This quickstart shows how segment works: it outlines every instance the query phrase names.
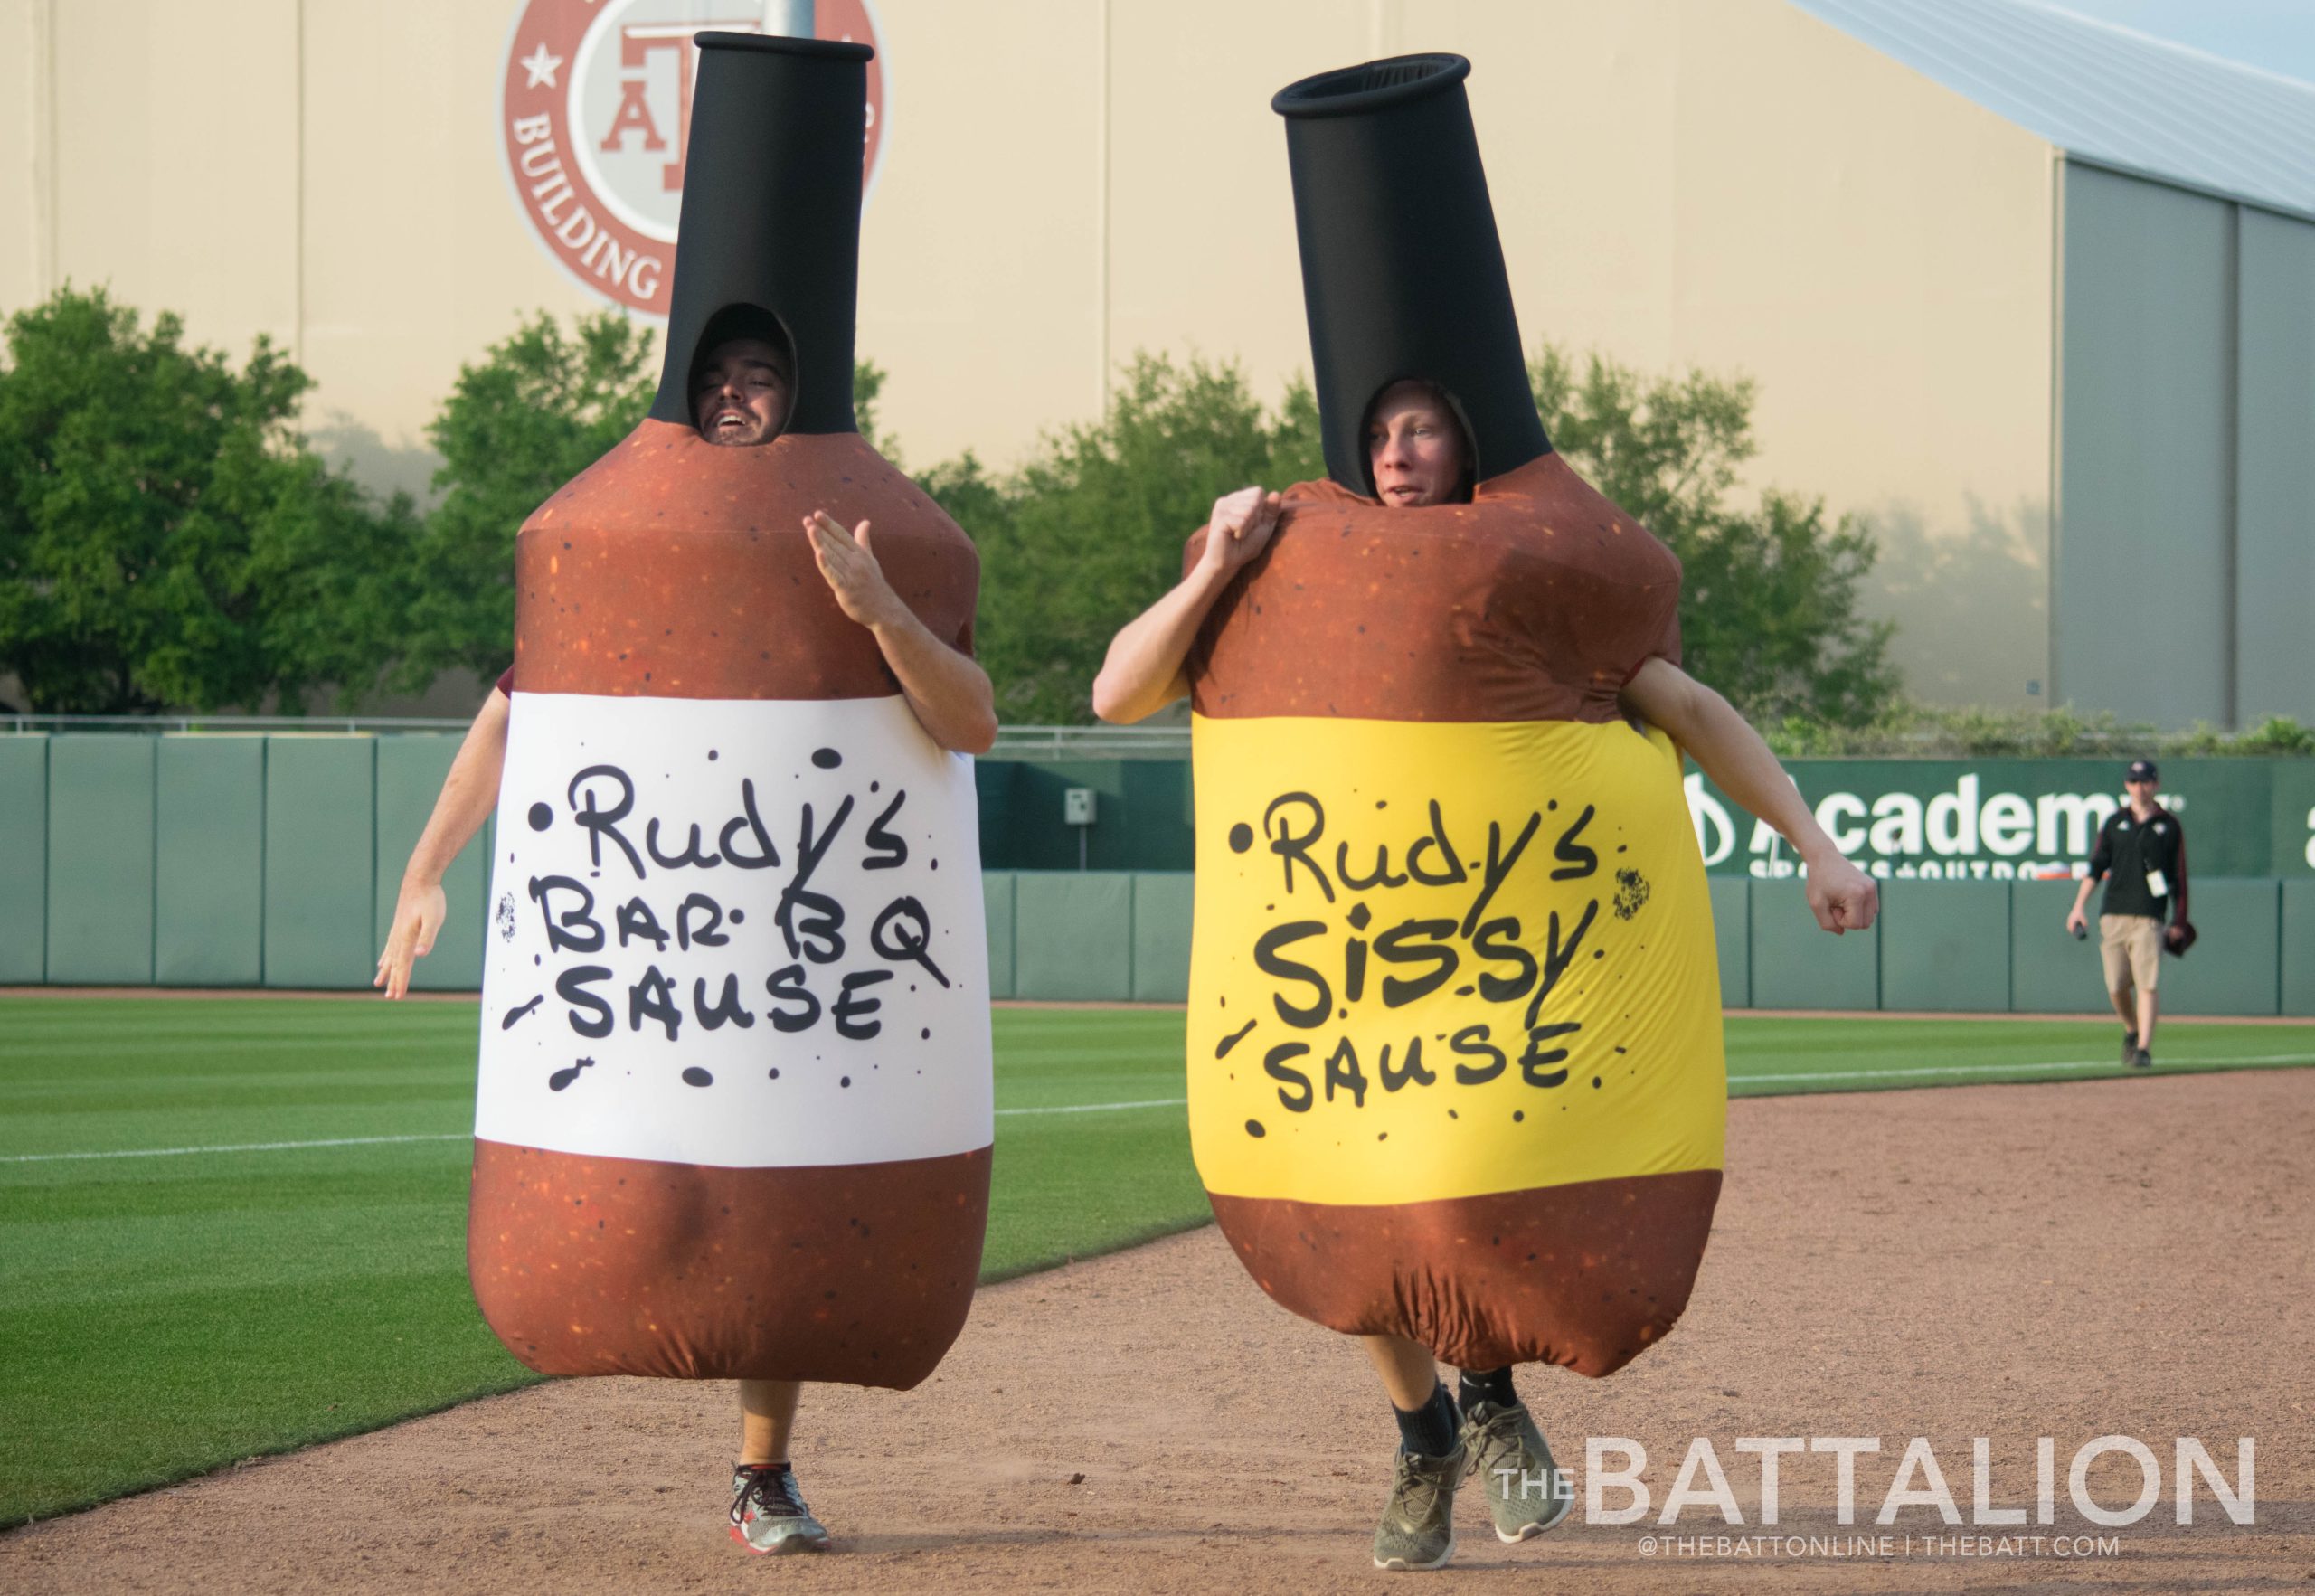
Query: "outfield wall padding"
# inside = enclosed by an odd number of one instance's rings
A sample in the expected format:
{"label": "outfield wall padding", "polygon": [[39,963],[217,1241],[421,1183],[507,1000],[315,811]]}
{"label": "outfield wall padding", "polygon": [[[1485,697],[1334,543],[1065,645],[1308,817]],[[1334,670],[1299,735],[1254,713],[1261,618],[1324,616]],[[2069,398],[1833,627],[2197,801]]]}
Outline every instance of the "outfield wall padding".
{"label": "outfield wall padding", "polygon": [[[156,738],[154,981],[162,986],[241,987],[260,986],[263,978],[265,738],[255,736]],[[475,986],[478,966],[466,984]]]}
{"label": "outfield wall padding", "polygon": [[1120,1000],[1132,994],[1132,877],[1125,873],[1089,872],[1021,872],[1016,876],[1014,995],[1018,998],[1059,1001]]}
{"label": "outfield wall padding", "polygon": [[1955,883],[1893,880],[1881,883],[1882,918],[1879,928],[1880,1007],[1900,1011],[2004,1012],[2010,1006],[2010,923],[2008,883],[1988,881]]}
{"label": "outfield wall padding", "polygon": [[2286,881],[2281,883],[2279,926],[2280,1009],[2283,1015],[2315,1018],[2315,881]]}
{"label": "outfield wall padding", "polygon": [[37,734],[0,738],[0,822],[9,844],[0,849],[0,984],[39,984],[46,979],[46,896],[50,736]]}
{"label": "outfield wall padding", "polygon": [[50,757],[47,890],[47,979],[53,984],[143,985],[153,980],[155,797],[156,739],[83,736],[55,739]]}
{"label": "outfield wall padding", "polygon": [[1801,1008],[1867,1012],[1881,1006],[1878,989],[1878,926],[1834,937],[1818,930],[1799,878],[1753,881],[1750,894],[1752,1006],[1767,1009]]}
{"label": "outfield wall padding", "polygon": [[[368,987],[409,852],[426,822],[458,741],[451,735],[30,733],[0,737],[0,820],[12,842],[0,859],[0,983],[358,988]],[[1709,878],[1724,1006],[2092,1014],[2104,1009],[2097,943],[2064,931],[2074,881],[1883,879],[1884,921],[1872,936],[1828,939],[1814,928],[1799,880],[1721,874]],[[997,761],[977,768],[984,839],[1050,830],[1056,869],[991,869],[983,876],[992,996],[1092,1001],[1180,1001],[1186,990],[1191,879],[1186,870],[1075,870],[1076,834],[1054,822],[1066,786],[1091,785],[1100,796],[1090,858],[1131,855],[1120,839],[1147,828],[1188,845],[1186,765],[1172,760]],[[2164,1007],[2173,1014],[2315,1016],[2315,878],[2233,878],[2197,872],[2191,904],[2204,939],[2189,958],[2163,964]],[[420,989],[473,990],[487,927],[487,830],[445,877],[450,914],[434,953],[415,967]],[[2303,851],[2315,796],[2315,761],[2273,763],[2272,848]]]}
{"label": "outfield wall padding", "polygon": [[1724,1007],[1739,1008],[1752,1006],[1751,984],[1750,880],[1743,877],[1707,877]]}
{"label": "outfield wall padding", "polygon": [[2197,945],[2184,959],[2164,959],[2159,987],[2163,1012],[2177,1015],[2274,1015],[2279,1013],[2280,883],[2274,881],[2195,877],[2190,878],[2189,913],[2200,935]]}
{"label": "outfield wall padding", "polygon": [[1131,876],[1133,941],[1132,998],[1141,1002],[1184,1002],[1188,993],[1192,920],[1193,876],[1189,874],[1139,873]]}
{"label": "outfield wall padding", "polygon": [[[456,735],[406,736],[377,741],[375,783],[375,841],[376,879],[373,914],[373,948],[382,948],[391,927],[403,869],[426,825],[462,740]],[[469,845],[445,873],[446,921],[431,953],[413,966],[411,987],[417,990],[474,990],[480,983],[486,921],[487,823],[479,846]]]}
{"label": "outfield wall padding", "polygon": [[2096,893],[2092,894],[2090,934],[2084,940],[2074,939],[2065,930],[2065,919],[2080,884],[2069,880],[2012,883],[2010,901],[2011,1006],[2014,1012],[2100,1012],[2106,1008],[2095,926]]}
{"label": "outfield wall padding", "polygon": [[984,872],[983,889],[991,998],[1009,998],[1015,996],[1014,952],[1016,935],[1016,875],[1010,871]]}
{"label": "outfield wall padding", "polygon": [[354,988],[370,985],[379,951],[373,940],[374,866],[375,740],[364,738],[278,738],[271,739],[267,760],[264,984],[269,987]]}

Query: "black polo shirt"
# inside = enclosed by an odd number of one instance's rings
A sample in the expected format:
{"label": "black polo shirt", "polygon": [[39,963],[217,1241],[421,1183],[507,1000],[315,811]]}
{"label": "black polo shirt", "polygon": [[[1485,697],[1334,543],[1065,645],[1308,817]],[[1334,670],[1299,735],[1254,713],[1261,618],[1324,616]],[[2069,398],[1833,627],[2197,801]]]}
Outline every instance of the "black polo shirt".
{"label": "black polo shirt", "polygon": [[[2183,834],[2177,818],[2158,805],[2145,822],[2139,822],[2126,805],[2109,817],[2102,825],[2088,865],[2091,877],[2107,876],[2102,913],[2167,918],[2172,900],[2182,884]],[[2150,892],[2146,878],[2150,872],[2159,872],[2166,891],[2159,896]]]}

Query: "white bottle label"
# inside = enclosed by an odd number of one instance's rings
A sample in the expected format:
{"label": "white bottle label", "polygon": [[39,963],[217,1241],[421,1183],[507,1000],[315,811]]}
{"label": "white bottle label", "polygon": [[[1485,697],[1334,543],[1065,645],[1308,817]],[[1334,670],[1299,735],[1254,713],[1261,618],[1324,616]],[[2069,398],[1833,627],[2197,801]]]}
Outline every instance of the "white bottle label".
{"label": "white bottle label", "polygon": [[990,1145],[993,1108],[986,940],[972,761],[934,745],[901,698],[802,702],[515,694],[495,837],[476,1135],[553,1151],[737,1167],[849,1165],[950,1155]]}

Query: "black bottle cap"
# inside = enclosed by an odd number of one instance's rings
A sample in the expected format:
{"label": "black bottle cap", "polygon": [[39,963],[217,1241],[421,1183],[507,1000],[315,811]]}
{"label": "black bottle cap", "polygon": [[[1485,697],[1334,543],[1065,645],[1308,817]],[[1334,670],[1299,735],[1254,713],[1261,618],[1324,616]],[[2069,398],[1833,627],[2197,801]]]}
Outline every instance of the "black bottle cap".
{"label": "black bottle cap", "polygon": [[1271,108],[1284,118],[1325,455],[1331,478],[1360,494],[1373,493],[1364,432],[1367,411],[1376,395],[1395,381],[1418,378],[1440,385],[1458,407],[1475,449],[1475,477],[1498,477],[1551,450],[1535,403],[1464,84],[1471,63],[1454,54],[1419,54],[1377,61],[1300,80],[1275,95]]}
{"label": "black bottle cap", "polygon": [[770,316],[784,330],[796,363],[794,398],[786,430],[803,434],[855,431],[853,392],[858,240],[865,126],[867,45],[709,31],[694,37],[700,53],[686,145],[686,165],[662,379],[650,414],[654,420],[693,425],[689,380],[711,326],[720,339]]}

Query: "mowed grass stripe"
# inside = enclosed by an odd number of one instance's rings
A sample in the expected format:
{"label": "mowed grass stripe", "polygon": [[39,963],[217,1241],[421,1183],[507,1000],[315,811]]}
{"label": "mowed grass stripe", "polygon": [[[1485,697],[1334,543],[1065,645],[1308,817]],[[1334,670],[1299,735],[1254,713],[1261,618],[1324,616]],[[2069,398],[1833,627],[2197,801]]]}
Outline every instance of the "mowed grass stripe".
{"label": "mowed grass stripe", "polygon": [[[478,1321],[465,1280],[463,1255],[477,1006],[213,1000],[0,999],[0,1154],[300,1141],[338,1145],[175,1157],[22,1162],[0,1170],[0,1524],[61,1510],[248,1457],[357,1431],[529,1380]],[[984,1279],[1003,1278],[1202,1222],[1209,1214],[1189,1158],[1183,1095],[1185,1016],[1178,1011],[999,1010],[995,1021],[1001,1124]],[[1734,1094],[2103,1072],[2117,1028],[2094,1025],[1737,1018],[1727,1028]],[[2265,1067],[2315,1047],[2315,1027],[2168,1030],[2157,1046],[2165,1070]],[[1148,1103],[1105,1113],[1070,1111],[1081,1104]]]}
{"label": "mowed grass stripe", "polygon": [[[2120,1024],[2027,1020],[1893,1020],[1829,1016],[1805,1018],[1731,1016],[1725,1025],[1731,1097],[1753,1097],[1821,1091],[1869,1091],[2147,1075],[2121,1063]],[[2155,1074],[2303,1066],[2315,1062],[2315,1025],[2174,1025],[2157,1035]]]}
{"label": "mowed grass stripe", "polygon": [[[2039,1073],[2061,1075],[2089,1072],[2110,1072],[2118,1075],[2145,1073],[2121,1066],[2118,1058],[2090,1060],[1935,1065],[1902,1069],[1826,1070],[1748,1074],[1733,1078],[1732,1084],[1828,1087],[1836,1082],[1861,1082],[1877,1085],[1893,1082],[1939,1082],[1988,1076]],[[2166,1059],[2164,1066],[2174,1072],[2307,1065],[2315,1062],[2315,1054],[2292,1053],[2209,1059]]]}
{"label": "mowed grass stripe", "polygon": [[[0,1034],[12,1041],[14,1057],[0,1056],[0,1155],[79,1152],[216,1143],[320,1141],[349,1135],[448,1133],[471,1125],[477,1005],[404,1006],[320,1000],[29,998],[0,1000]],[[1180,1014],[1085,1015],[1082,1011],[1000,1011],[997,1016],[999,1108],[1180,1097],[1183,1089]],[[61,1047],[30,1046],[21,1039],[28,1018]],[[287,1044],[254,1061],[250,1044],[272,1038]],[[395,1037],[392,1027],[404,1020],[425,1034]]]}
{"label": "mowed grass stripe", "polygon": [[[0,1154],[24,1154],[303,1140],[340,1145],[189,1156],[24,1162],[0,1167],[0,1525],[65,1510],[255,1455],[313,1443],[531,1381],[479,1322],[467,1285],[463,1251],[477,1013],[474,1005],[378,1006],[335,1001],[0,999]],[[1001,1122],[983,1279],[1001,1279],[1202,1223],[1210,1215],[1188,1155],[1182,1093],[1182,1016],[1005,1011],[996,1017]],[[1154,1106],[1073,1112],[1105,1103]]]}
{"label": "mowed grass stripe", "polygon": [[[0,1165],[124,1158],[302,1150],[335,1147],[472,1139],[468,1132],[442,1132],[411,1135],[327,1138],[299,1141],[0,1156]],[[1120,1102],[1079,1103],[994,1109],[997,1117],[1110,1112],[1185,1106],[1187,1100],[1177,1098]]]}

